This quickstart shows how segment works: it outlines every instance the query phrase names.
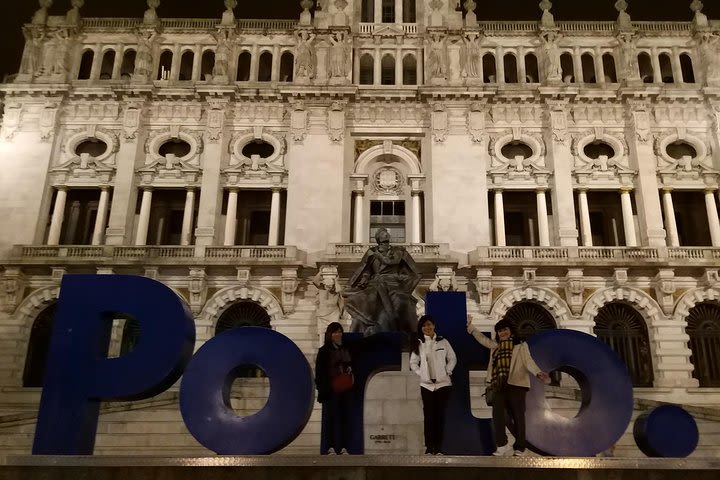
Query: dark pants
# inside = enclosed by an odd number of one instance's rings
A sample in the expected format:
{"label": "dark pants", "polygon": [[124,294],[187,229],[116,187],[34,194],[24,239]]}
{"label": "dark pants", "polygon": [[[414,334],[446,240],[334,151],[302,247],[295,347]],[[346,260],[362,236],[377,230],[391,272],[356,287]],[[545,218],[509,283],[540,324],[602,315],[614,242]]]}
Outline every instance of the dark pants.
{"label": "dark pants", "polygon": [[426,452],[434,454],[441,452],[442,443],[445,420],[445,413],[451,389],[449,386],[432,391],[421,387],[421,396],[423,404],[424,422],[424,433]]}
{"label": "dark pants", "polygon": [[321,439],[321,444],[323,449],[322,454],[325,454],[329,448],[333,448],[337,454],[343,448],[348,448],[350,443],[351,422],[352,410],[352,389],[343,393],[332,393],[328,399],[323,402],[322,414]]}
{"label": "dark pants", "polygon": [[497,393],[492,410],[493,424],[495,433],[496,443],[498,447],[506,445],[508,441],[506,431],[507,415],[509,414],[513,422],[515,429],[514,435],[515,439],[514,450],[524,451],[526,447],[526,421],[525,423],[526,397],[527,389],[512,385],[507,384]]}

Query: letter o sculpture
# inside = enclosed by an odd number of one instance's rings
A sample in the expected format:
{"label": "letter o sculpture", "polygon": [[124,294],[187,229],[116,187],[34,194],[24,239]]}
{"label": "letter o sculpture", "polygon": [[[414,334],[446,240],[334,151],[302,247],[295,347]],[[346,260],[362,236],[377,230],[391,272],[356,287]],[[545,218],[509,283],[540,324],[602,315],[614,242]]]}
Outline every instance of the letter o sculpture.
{"label": "letter o sculpture", "polygon": [[528,341],[532,357],[543,371],[561,370],[570,374],[577,380],[581,390],[581,409],[574,418],[568,418],[555,413],[548,408],[544,396],[544,385],[538,379],[532,378],[532,386],[527,398],[526,424],[528,445],[534,450],[545,455],[562,456],[593,456],[610,448],[624,433],[633,413],[633,393],[632,384],[625,364],[608,346],[593,336],[578,331],[557,329],[542,331],[532,336]]}
{"label": "letter o sculpture", "polygon": [[[256,455],[269,454],[281,449],[294,440],[304,428],[310,417],[315,398],[312,372],[306,358],[296,345],[287,337],[270,329],[258,327],[242,327],[226,331],[205,343],[196,353],[185,371],[180,390],[180,409],[188,430],[201,444],[219,454],[228,455]],[[241,365],[255,365],[264,370],[270,383],[270,393],[266,404],[258,413],[244,417],[239,416],[229,407],[229,394],[232,383],[237,376],[234,372]]]}

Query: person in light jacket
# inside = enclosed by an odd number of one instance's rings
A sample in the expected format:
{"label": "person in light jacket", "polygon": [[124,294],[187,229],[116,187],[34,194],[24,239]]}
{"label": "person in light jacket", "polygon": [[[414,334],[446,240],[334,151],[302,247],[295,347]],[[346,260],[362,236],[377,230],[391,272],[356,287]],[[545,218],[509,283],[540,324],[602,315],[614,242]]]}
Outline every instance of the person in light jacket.
{"label": "person in light jacket", "polygon": [[437,335],[435,331],[435,320],[429,315],[423,315],[417,324],[418,338],[410,357],[410,369],[420,377],[421,395],[423,404],[424,424],[425,454],[442,454],[441,449],[445,419],[445,412],[449,398],[452,383],[450,377],[457,361],[455,353],[447,340]]}
{"label": "person in light jacket", "polygon": [[[512,454],[518,456],[523,456],[526,447],[525,426],[526,394],[530,387],[529,374],[533,375],[545,382],[549,382],[549,375],[541,370],[532,358],[527,344],[518,342],[512,323],[503,319],[496,323],[494,329],[496,333],[495,340],[487,337],[468,321],[468,332],[481,344],[491,350],[487,376],[487,384],[493,384],[499,387],[492,406],[492,416],[497,448],[493,455],[499,456]],[[509,445],[505,430],[506,426],[506,410],[511,416],[515,426],[515,442],[514,446]]]}

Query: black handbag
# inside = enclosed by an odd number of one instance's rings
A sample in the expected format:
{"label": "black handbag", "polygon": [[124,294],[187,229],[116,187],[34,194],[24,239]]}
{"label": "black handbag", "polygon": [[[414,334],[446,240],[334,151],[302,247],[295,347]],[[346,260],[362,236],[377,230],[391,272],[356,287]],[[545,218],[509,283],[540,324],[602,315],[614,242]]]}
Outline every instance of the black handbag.
{"label": "black handbag", "polygon": [[501,387],[495,382],[491,383],[487,384],[485,392],[483,395],[488,406],[492,406],[496,400],[497,394]]}

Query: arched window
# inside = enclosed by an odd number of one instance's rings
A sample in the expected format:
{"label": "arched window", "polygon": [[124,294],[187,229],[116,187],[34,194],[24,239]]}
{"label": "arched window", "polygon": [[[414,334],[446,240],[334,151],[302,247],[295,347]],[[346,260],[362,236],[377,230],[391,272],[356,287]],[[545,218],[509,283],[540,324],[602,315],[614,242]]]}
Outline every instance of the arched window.
{"label": "arched window", "polygon": [[403,85],[418,85],[417,72],[417,63],[414,55],[408,53],[403,59]]}
{"label": "arched window", "polygon": [[135,50],[128,50],[124,53],[121,68],[121,79],[129,80],[133,74],[135,70],[136,52]]}
{"label": "arched window", "polygon": [[374,82],[374,61],[372,55],[368,53],[361,55],[360,62],[360,85],[372,85]]}
{"label": "arched window", "polygon": [[270,82],[272,77],[272,69],[273,57],[271,52],[266,51],[261,54],[259,58],[258,73],[258,82]]}
{"label": "arched window", "polygon": [[188,50],[182,54],[181,59],[180,70],[178,78],[181,81],[188,81],[193,79],[194,53]]}
{"label": "arched window", "polygon": [[682,75],[682,79],[684,83],[695,83],[694,69],[692,60],[690,56],[686,53],[682,53],[679,57]]}
{"label": "arched window", "polygon": [[638,64],[640,77],[644,83],[654,83],[654,72],[650,55],[646,52],[641,52],[638,56]]}
{"label": "arched window", "polygon": [[[222,313],[216,325],[215,334],[216,336],[227,330],[244,327],[256,327],[271,328],[271,318],[264,308],[252,301],[241,301],[232,305]],[[260,377],[264,376],[263,371],[254,366],[250,365],[244,365],[235,370],[237,377]]]}
{"label": "arched window", "polygon": [[692,353],[691,361],[694,366],[693,377],[699,380],[700,387],[720,387],[720,304],[711,302],[704,302],[696,305],[690,310],[687,321],[686,333],[690,336],[689,346]]}
{"label": "arched window", "polygon": [[503,61],[504,79],[506,83],[518,83],[517,67],[517,63],[516,58],[512,53],[508,53],[504,55]]}
{"label": "arched window", "polygon": [[56,309],[56,303],[53,303],[40,312],[33,323],[25,362],[25,366],[23,376],[23,387],[42,387],[45,370],[52,332],[53,326],[53,322]]}
{"label": "arched window", "polygon": [[602,57],[603,67],[605,78],[605,82],[610,83],[617,83],[617,75],[614,57],[611,53],[605,53]]}
{"label": "arched window", "polygon": [[566,52],[561,55],[560,59],[561,63],[562,77],[564,83],[575,83],[575,76],[573,58],[571,54]]}
{"label": "arched window", "polygon": [[279,78],[281,82],[293,82],[294,68],[294,56],[292,52],[287,51],[282,54],[280,62],[280,74]]}
{"label": "arched window", "polygon": [[633,308],[626,304],[618,302],[612,302],[605,305],[599,310],[595,319],[594,332],[600,340],[609,345],[611,349],[617,353],[627,366],[634,387],[651,387],[653,383],[653,372],[647,328],[641,315]]}
{"label": "arched window", "polygon": [[673,83],[675,80],[673,74],[672,66],[671,61],[669,54],[665,53],[661,53],[659,56],[659,62],[662,81],[664,83]]}
{"label": "arched window", "polygon": [[94,54],[93,50],[86,50],[82,55],[79,69],[78,74],[78,80],[89,80],[91,75],[94,58]]}
{"label": "arched window", "polygon": [[112,78],[114,67],[116,54],[114,50],[107,50],[103,56],[101,67],[100,76],[100,80],[111,80]]}
{"label": "arched window", "polygon": [[361,22],[366,23],[374,23],[374,0],[362,0],[361,15]]}
{"label": "arched window", "polygon": [[484,83],[496,83],[497,81],[496,64],[494,55],[491,53],[487,53],[483,55],[482,60]]}
{"label": "arched window", "polygon": [[381,85],[395,85],[395,60],[393,56],[389,54],[383,56],[381,63]]}
{"label": "arched window", "polygon": [[247,51],[243,51],[239,56],[238,63],[236,81],[249,81],[250,77],[251,63],[252,57],[251,53]]}
{"label": "arched window", "polygon": [[[508,310],[504,318],[510,321],[515,327],[518,337],[523,341],[540,331],[558,328],[551,314],[539,304],[528,301],[524,301],[516,304]],[[551,376],[553,385],[560,385],[561,375],[559,371],[552,371]]]}
{"label": "arched window", "polygon": [[213,70],[215,65],[215,52],[211,50],[206,50],[203,54],[201,60],[201,80],[206,80],[208,75],[212,75]]}
{"label": "arched window", "polygon": [[173,54],[170,50],[166,50],[161,53],[158,69],[157,80],[169,80],[171,75],[172,64],[173,58]]}
{"label": "arched window", "polygon": [[583,83],[597,83],[596,75],[595,70],[594,60],[593,56],[589,53],[584,53],[581,57],[581,61],[583,77]]}
{"label": "arched window", "polygon": [[525,68],[526,76],[525,81],[528,83],[539,83],[539,74],[538,61],[536,55],[532,53],[526,54],[524,59],[525,63]]}

